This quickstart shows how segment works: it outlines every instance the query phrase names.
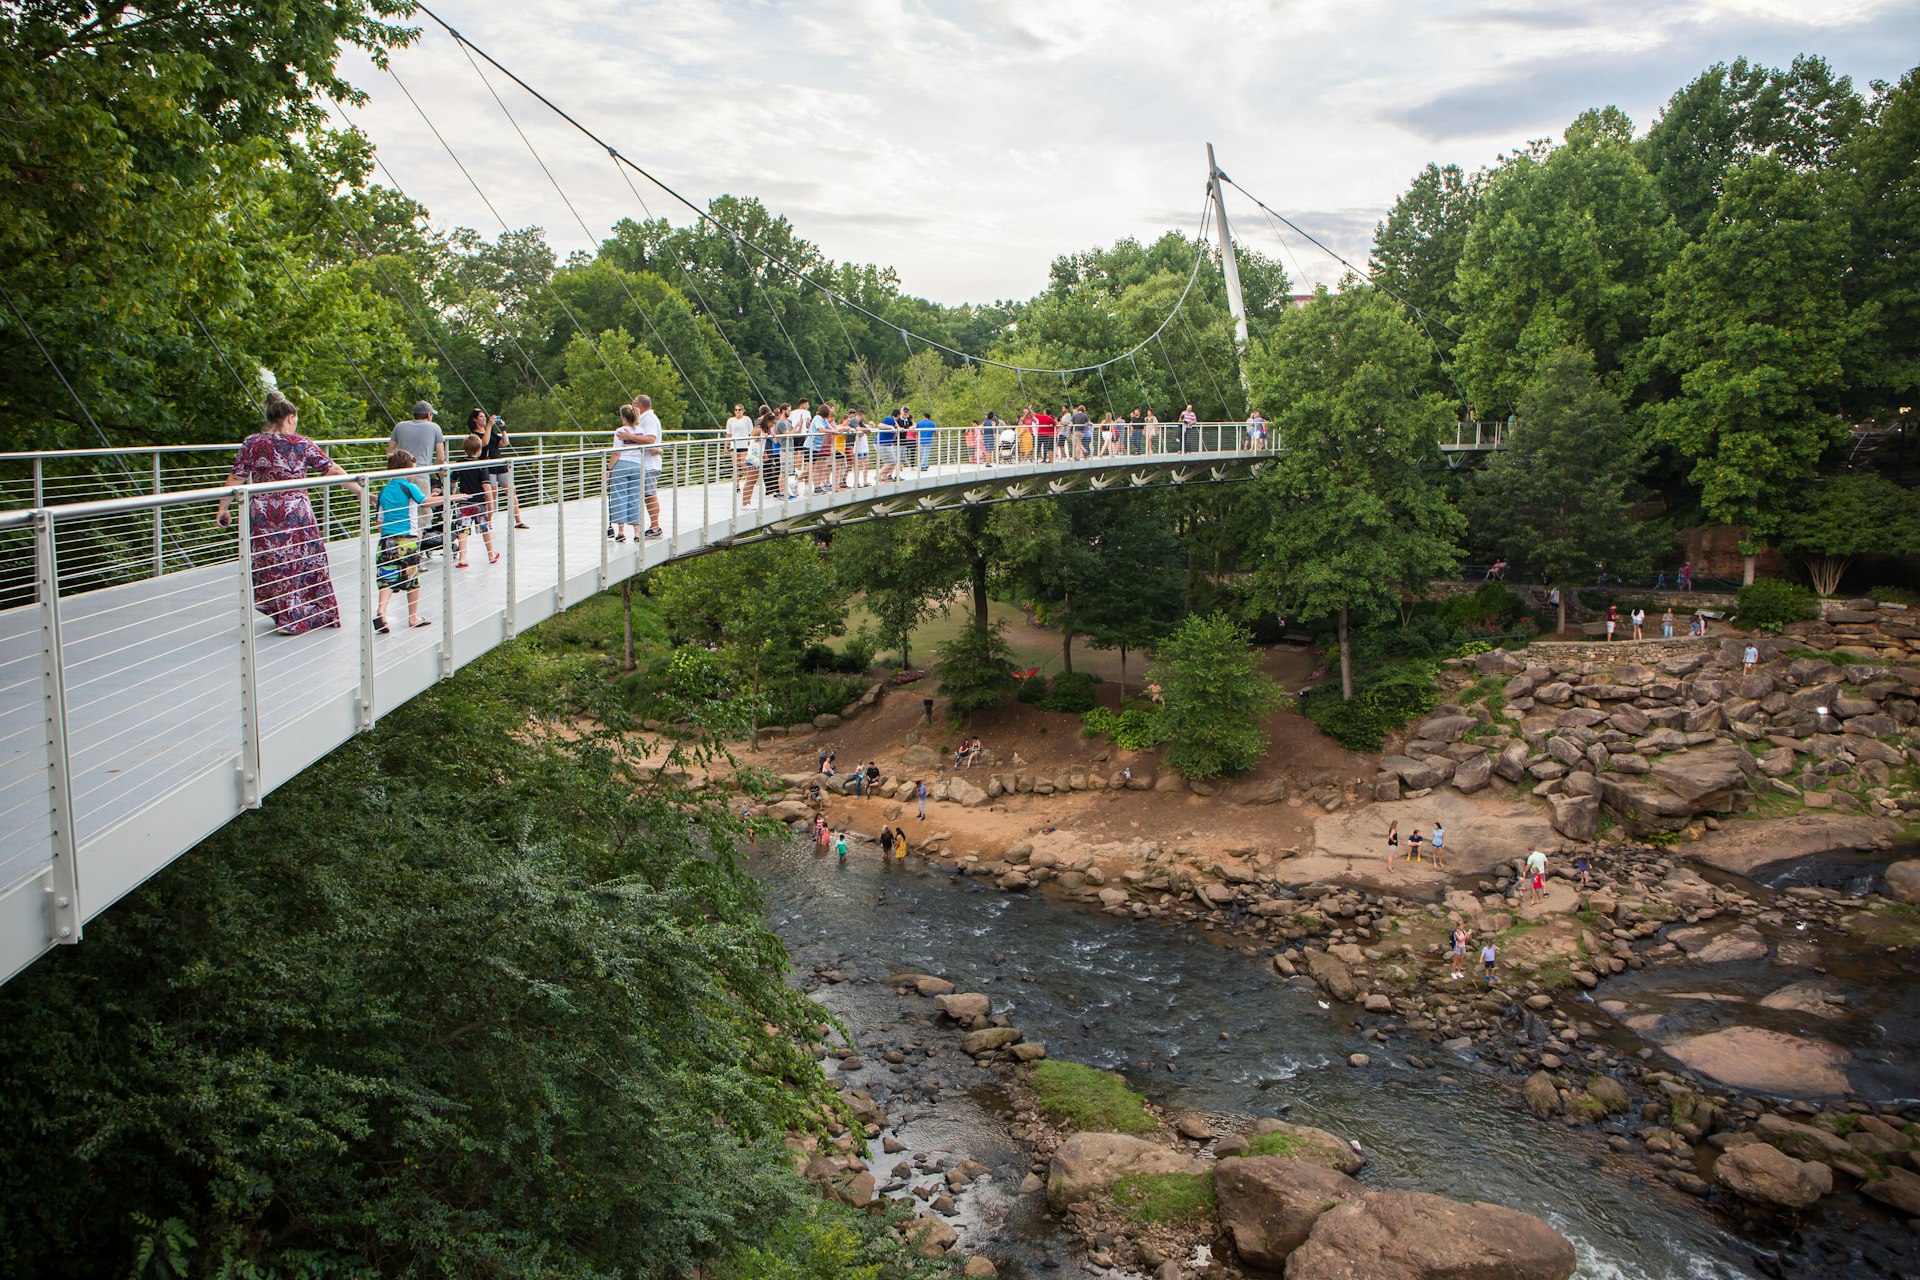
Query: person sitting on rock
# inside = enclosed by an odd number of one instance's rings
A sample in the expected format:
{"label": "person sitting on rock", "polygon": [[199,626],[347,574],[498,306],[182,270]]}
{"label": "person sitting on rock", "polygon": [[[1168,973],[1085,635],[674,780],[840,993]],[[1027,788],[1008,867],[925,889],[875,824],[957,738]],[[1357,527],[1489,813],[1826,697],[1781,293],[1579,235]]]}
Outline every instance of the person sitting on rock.
{"label": "person sitting on rock", "polygon": [[1418,827],[1411,832],[1408,838],[1408,860],[1416,864],[1420,861],[1422,848],[1425,840]]}
{"label": "person sitting on rock", "polygon": [[882,778],[881,772],[875,761],[870,760],[865,767],[864,774],[865,789],[869,794],[876,789]]}

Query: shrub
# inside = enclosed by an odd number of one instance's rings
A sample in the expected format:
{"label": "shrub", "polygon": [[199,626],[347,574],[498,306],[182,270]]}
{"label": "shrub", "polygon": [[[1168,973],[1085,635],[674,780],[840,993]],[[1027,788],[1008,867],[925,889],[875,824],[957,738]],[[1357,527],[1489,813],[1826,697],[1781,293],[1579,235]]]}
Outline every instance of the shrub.
{"label": "shrub", "polygon": [[1285,700],[1273,680],[1260,670],[1258,653],[1250,648],[1246,630],[1222,614],[1190,615],[1159,648],[1148,678],[1162,685],[1164,705],[1159,718],[1169,747],[1167,761],[1190,779],[1245,774],[1267,751],[1269,738],[1263,718]]}
{"label": "shrub", "polygon": [[1051,689],[1044,705],[1051,710],[1076,714],[1087,712],[1097,705],[1095,692],[1096,676],[1086,672],[1062,672],[1053,678]]}
{"label": "shrub", "polygon": [[780,724],[795,724],[825,713],[837,714],[861,693],[863,684],[856,678],[822,672],[796,674],[766,683],[762,688],[762,698],[766,706],[765,723]]}
{"label": "shrub", "polygon": [[873,664],[877,648],[876,640],[871,633],[863,631],[845,639],[842,652],[836,664],[836,669],[851,674],[864,674]]}
{"label": "shrub", "polygon": [[1096,707],[1081,715],[1087,736],[1106,736],[1116,747],[1130,751],[1147,750],[1163,741],[1159,717],[1153,711],[1136,707],[1117,712],[1101,707]]}
{"label": "shrub", "polygon": [[1326,733],[1351,751],[1368,752],[1379,751],[1387,735],[1430,710],[1439,702],[1435,683],[1436,669],[1430,661],[1409,660],[1380,667],[1360,681],[1351,700],[1339,700],[1331,689],[1317,692],[1308,702],[1305,713]]}
{"label": "shrub", "polygon": [[1740,589],[1736,615],[1743,626],[1777,633],[1788,623],[1817,617],[1817,608],[1814,596],[1806,588],[1778,579],[1760,579]]}
{"label": "shrub", "polygon": [[1082,1131],[1139,1134],[1154,1131],[1159,1124],[1146,1109],[1143,1097],[1130,1089],[1118,1074],[1063,1060],[1045,1059],[1037,1064],[1030,1080],[1044,1112]]}
{"label": "shrub", "polygon": [[984,632],[968,626],[954,639],[939,646],[937,651],[940,658],[940,693],[947,698],[953,711],[960,714],[995,707],[1007,694],[1015,692],[1011,651],[1004,638],[1001,624],[995,624]]}
{"label": "shrub", "polygon": [[1017,679],[1016,699],[1023,704],[1038,706],[1044,705],[1049,699],[1047,679],[1043,676],[1036,675]]}
{"label": "shrub", "polygon": [[1882,604],[1893,603],[1911,606],[1920,603],[1920,595],[1908,588],[1892,586],[1877,586],[1867,591],[1866,596]]}

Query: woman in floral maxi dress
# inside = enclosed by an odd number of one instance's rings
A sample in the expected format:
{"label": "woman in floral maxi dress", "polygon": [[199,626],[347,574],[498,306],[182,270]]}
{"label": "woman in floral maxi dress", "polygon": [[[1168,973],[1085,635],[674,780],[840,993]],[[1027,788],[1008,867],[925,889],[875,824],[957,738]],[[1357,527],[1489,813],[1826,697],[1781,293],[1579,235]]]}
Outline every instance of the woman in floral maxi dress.
{"label": "woman in floral maxi dress", "polygon": [[[317,525],[307,490],[285,490],[251,496],[250,522],[253,596],[256,610],[269,616],[281,634],[297,635],[318,627],[340,627],[341,617],[332,583],[325,541]],[[280,392],[269,392],[266,405],[268,430],[249,436],[241,447],[228,484],[267,483],[323,475],[347,475],[315,442],[297,434],[297,410]],[[229,499],[221,499],[215,518],[224,528],[229,522]],[[358,493],[362,487],[357,483],[346,486]]]}

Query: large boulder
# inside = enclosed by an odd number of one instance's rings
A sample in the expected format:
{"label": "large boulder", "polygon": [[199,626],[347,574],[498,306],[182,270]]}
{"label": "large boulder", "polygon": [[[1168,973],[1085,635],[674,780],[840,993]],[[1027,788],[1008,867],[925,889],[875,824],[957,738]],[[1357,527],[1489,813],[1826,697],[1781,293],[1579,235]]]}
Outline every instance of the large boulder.
{"label": "large boulder", "polygon": [[1314,1222],[1321,1214],[1363,1194],[1362,1186],[1346,1175],[1312,1161],[1279,1157],[1225,1159],[1216,1165],[1215,1184],[1221,1224],[1232,1237],[1241,1260],[1251,1266],[1279,1271],[1295,1249],[1305,1242]]}
{"label": "large boulder", "polygon": [[1920,860],[1905,860],[1890,864],[1886,869],[1884,877],[1887,896],[1901,902],[1920,903]]}
{"label": "large boulder", "polygon": [[1752,925],[1741,924],[1733,928],[1718,930],[1705,926],[1701,926],[1672,930],[1667,937],[1694,960],[1705,963],[1724,963],[1764,958],[1769,953],[1765,938]]}
{"label": "large boulder", "polygon": [[1572,1244],[1543,1221],[1516,1211],[1488,1204],[1464,1204],[1426,1193],[1407,1191],[1375,1191],[1326,1212],[1316,1220],[1306,1242],[1293,1252],[1286,1269],[1287,1280],[1568,1280],[1577,1264]]}
{"label": "large boulder", "polygon": [[963,1024],[970,1023],[974,1017],[987,1017],[991,1011],[990,997],[983,993],[959,993],[955,992],[935,996],[934,1001],[937,1012]]}
{"label": "large boulder", "polygon": [[1012,1044],[1023,1038],[1020,1029],[1009,1027],[988,1027],[973,1031],[963,1038],[961,1048],[964,1053],[977,1057]]}
{"label": "large boulder", "polygon": [[1472,794],[1484,789],[1490,780],[1494,765],[1491,755],[1484,753],[1459,764],[1452,779],[1452,785],[1463,794]]}
{"label": "large boulder", "polygon": [[1305,955],[1308,970],[1313,978],[1338,1000],[1353,1001],[1359,993],[1359,986],[1350,969],[1342,960],[1324,951],[1308,951]]}
{"label": "large boulder", "polygon": [[1668,756],[1654,762],[1649,777],[1655,783],[1699,809],[1722,807],[1730,801],[1733,792],[1745,785],[1749,770],[1758,768],[1755,759],[1744,747],[1730,743]]}
{"label": "large boulder", "polygon": [[1433,715],[1418,725],[1415,731],[1417,737],[1424,740],[1441,743],[1452,743],[1458,740],[1477,723],[1470,715]]}
{"label": "large boulder", "polygon": [[1602,799],[1609,810],[1643,826],[1658,829],[1679,830],[1695,811],[1690,803],[1658,787],[1642,782],[1621,781],[1612,776],[1602,777]]}
{"label": "large boulder", "polygon": [[1519,782],[1524,774],[1530,754],[1528,744],[1523,740],[1516,739],[1502,748],[1498,759],[1494,765],[1494,771],[1501,777],[1510,782]]}
{"label": "large boulder", "polygon": [[1555,831],[1570,840],[1589,841],[1597,836],[1600,801],[1596,795],[1553,795],[1548,797],[1551,812],[1550,823]]}
{"label": "large boulder", "polygon": [[1406,756],[1391,755],[1383,758],[1380,763],[1380,770],[1396,774],[1407,788],[1416,790],[1437,786],[1444,776],[1440,769],[1429,763]]}
{"label": "large boulder", "polygon": [[1122,1178],[1137,1174],[1202,1173],[1206,1167],[1200,1161],[1152,1142],[1116,1133],[1076,1133],[1065,1140],[1053,1155],[1047,1178],[1047,1197],[1052,1208],[1063,1209],[1105,1191]]}
{"label": "large boulder", "polygon": [[1559,1091],[1556,1079],[1550,1072],[1542,1070],[1534,1073],[1527,1079],[1522,1088],[1522,1098],[1529,1110],[1535,1115],[1542,1118],[1552,1115],[1560,1109]]}
{"label": "large boulder", "polygon": [[964,779],[955,777],[946,782],[946,799],[963,807],[976,808],[987,803],[989,798],[985,790]]}
{"label": "large boulder", "polygon": [[1283,1141],[1278,1144],[1285,1149],[1274,1153],[1289,1158],[1314,1162],[1344,1174],[1353,1174],[1365,1165],[1366,1160],[1348,1141],[1326,1130],[1263,1117],[1254,1123],[1248,1131],[1253,1140],[1277,1134]]}
{"label": "large boulder", "polygon": [[1793,1211],[1806,1209],[1832,1190],[1832,1171],[1824,1164],[1796,1159],[1766,1142],[1751,1142],[1730,1149],[1717,1160],[1712,1170],[1714,1180],[1744,1200],[1770,1208]]}

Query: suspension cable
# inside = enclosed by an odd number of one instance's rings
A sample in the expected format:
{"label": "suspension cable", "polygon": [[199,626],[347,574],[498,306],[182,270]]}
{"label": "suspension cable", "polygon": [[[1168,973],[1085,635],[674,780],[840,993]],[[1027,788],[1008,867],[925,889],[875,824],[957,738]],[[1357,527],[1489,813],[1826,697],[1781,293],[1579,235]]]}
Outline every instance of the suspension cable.
{"label": "suspension cable", "polygon": [[[799,269],[787,265],[766,249],[733,231],[706,210],[626,156],[463,34],[423,3],[415,7],[452,37],[626,167],[640,175],[700,219],[709,222],[766,259],[769,264],[801,282],[821,291],[882,325],[898,328],[879,314],[835,292]],[[1193,266],[1186,285],[1169,314],[1151,334],[1128,351],[1101,364],[1112,364],[1140,350],[1159,337],[1183,304],[1198,277],[1199,268],[1208,244],[1204,235],[1206,209],[1202,211]],[[914,334],[922,343],[953,356],[1003,368],[1023,368],[1009,363],[971,354],[920,334]],[[1089,365],[1066,369],[1029,369],[1037,373],[1085,373],[1102,366]]]}

